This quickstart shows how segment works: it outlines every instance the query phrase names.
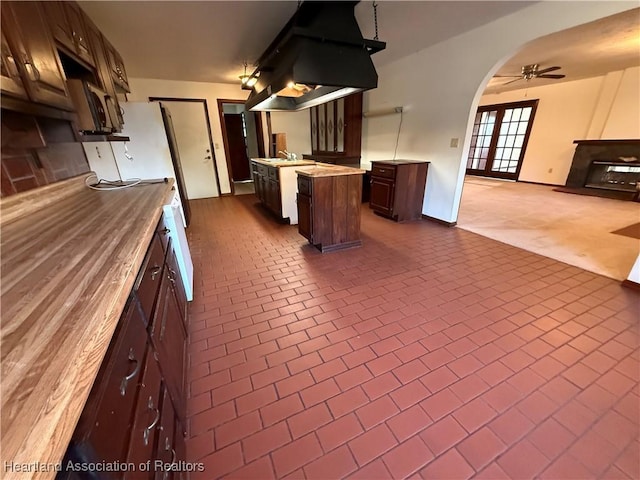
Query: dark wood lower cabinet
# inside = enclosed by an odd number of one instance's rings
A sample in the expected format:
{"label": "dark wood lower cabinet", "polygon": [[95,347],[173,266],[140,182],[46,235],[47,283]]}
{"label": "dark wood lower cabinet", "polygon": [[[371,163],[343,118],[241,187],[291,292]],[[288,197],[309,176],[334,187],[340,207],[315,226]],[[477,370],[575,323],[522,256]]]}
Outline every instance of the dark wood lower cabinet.
{"label": "dark wood lower cabinet", "polygon": [[399,222],[417,220],[421,218],[428,166],[428,162],[422,162],[407,160],[390,160],[388,161],[376,161],[372,162],[370,182],[370,194],[369,198],[370,208],[379,214]]}
{"label": "dark wood lower cabinet", "polygon": [[[64,471],[57,475],[56,479],[109,480],[152,480],[189,479],[189,472],[173,471],[186,462],[185,433],[185,407],[186,403],[185,378],[187,334],[186,301],[171,242],[162,243],[156,232],[146,259],[155,259],[151,262],[145,262],[119,323],[77,426],[63,462]],[[106,463],[120,464],[124,467],[116,472],[99,471],[92,467]],[[152,280],[151,269],[159,270]],[[146,470],[139,466],[149,464],[151,469]],[[147,304],[142,307],[141,298]],[[150,306],[148,298],[154,299]]]}
{"label": "dark wood lower cabinet", "polygon": [[310,243],[323,252],[353,247],[361,245],[360,232],[360,210],[362,190],[362,174],[337,175],[333,176],[309,176],[298,174],[298,189],[297,200],[299,233],[308,239]]}

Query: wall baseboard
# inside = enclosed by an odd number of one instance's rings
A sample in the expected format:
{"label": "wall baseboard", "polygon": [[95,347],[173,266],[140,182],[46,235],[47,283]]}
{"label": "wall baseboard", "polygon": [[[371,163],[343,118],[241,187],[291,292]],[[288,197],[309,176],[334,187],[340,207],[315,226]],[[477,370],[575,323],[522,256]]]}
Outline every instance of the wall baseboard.
{"label": "wall baseboard", "polygon": [[457,225],[457,222],[448,222],[437,218],[422,214],[422,216],[421,214],[422,219],[430,221],[449,227],[453,227]]}
{"label": "wall baseboard", "polygon": [[621,282],[621,284],[623,287],[632,289],[638,291],[640,291],[640,283],[637,283],[628,279],[626,279]]}

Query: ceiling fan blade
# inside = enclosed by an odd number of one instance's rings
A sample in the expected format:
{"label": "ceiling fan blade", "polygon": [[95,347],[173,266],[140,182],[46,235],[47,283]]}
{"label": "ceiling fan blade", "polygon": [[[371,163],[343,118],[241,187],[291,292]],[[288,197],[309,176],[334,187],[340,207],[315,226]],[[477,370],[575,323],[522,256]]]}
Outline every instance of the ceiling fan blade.
{"label": "ceiling fan blade", "polygon": [[523,76],[521,75],[494,75],[494,77],[511,78],[520,78]]}
{"label": "ceiling fan blade", "polygon": [[558,79],[565,78],[565,75],[559,74],[550,74],[552,75],[546,74],[542,74],[544,75],[537,75],[537,78],[545,78]]}
{"label": "ceiling fan blade", "polygon": [[519,81],[523,79],[522,77],[518,78],[514,79],[516,80],[512,80],[503,84],[502,85],[502,86],[507,85],[511,83]]}
{"label": "ceiling fan blade", "polygon": [[549,72],[554,71],[561,69],[561,67],[557,66],[553,66],[540,70],[539,69],[536,73],[539,75],[540,74],[544,74]]}

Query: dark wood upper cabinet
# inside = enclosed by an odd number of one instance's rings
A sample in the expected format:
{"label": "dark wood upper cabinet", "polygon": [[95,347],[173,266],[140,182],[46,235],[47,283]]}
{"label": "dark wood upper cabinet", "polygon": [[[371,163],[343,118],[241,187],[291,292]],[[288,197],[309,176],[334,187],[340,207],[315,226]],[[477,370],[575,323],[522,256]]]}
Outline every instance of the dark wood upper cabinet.
{"label": "dark wood upper cabinet", "polygon": [[42,2],[52,34],[57,43],[70,55],[92,67],[95,66],[95,60],[89,42],[87,28],[85,22],[85,14],[75,2],[50,1]]}
{"label": "dark wood upper cabinet", "polygon": [[130,89],[124,63],[119,53],[107,39],[103,37],[103,40],[107,54],[109,64],[111,71],[112,79],[117,89],[122,93],[129,93]]}
{"label": "dark wood upper cabinet", "polygon": [[3,21],[2,26],[9,46],[14,55],[15,63],[19,70],[30,99],[34,102],[56,107],[65,110],[73,110],[73,106],[66,88],[66,79],[45,18],[41,3],[37,2],[3,1],[1,4]]}
{"label": "dark wood upper cabinet", "polygon": [[362,93],[358,93],[310,108],[310,119],[312,154],[304,157],[316,160],[340,164],[358,164],[360,160],[361,150],[362,124]]}
{"label": "dark wood upper cabinet", "polygon": [[0,83],[3,93],[24,99],[28,98],[26,90],[17,65],[17,61],[18,54],[14,53],[7,40],[5,33],[8,29],[5,23],[7,18],[4,14],[4,9],[1,17],[2,23],[1,32],[2,46],[0,68]]}

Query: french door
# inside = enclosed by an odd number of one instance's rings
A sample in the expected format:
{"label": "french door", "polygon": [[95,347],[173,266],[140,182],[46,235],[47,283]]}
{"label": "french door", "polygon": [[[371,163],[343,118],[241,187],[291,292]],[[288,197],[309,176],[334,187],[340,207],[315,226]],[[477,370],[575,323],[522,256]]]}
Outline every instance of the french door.
{"label": "french door", "polygon": [[517,180],[521,167],[537,107],[538,100],[527,101],[479,107],[475,118],[467,165],[467,174]]}

